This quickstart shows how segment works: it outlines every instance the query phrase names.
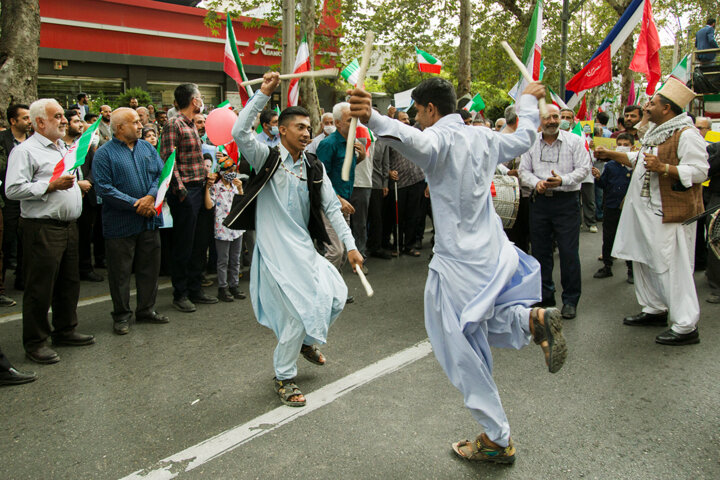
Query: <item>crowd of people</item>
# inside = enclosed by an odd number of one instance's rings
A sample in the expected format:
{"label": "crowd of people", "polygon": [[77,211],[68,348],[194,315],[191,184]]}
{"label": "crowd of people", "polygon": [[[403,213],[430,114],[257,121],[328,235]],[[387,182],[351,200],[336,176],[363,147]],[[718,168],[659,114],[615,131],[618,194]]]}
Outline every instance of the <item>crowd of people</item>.
{"label": "crowd of people", "polygon": [[[534,85],[494,123],[460,109],[448,82],[424,82],[414,92],[416,119],[392,107],[385,115],[368,110],[369,100],[361,89],[322,116],[319,131],[313,133],[307,110],[295,106],[278,113],[266,105],[279,82],[276,74],[266,74],[262,87],[239,113],[229,145],[214,146],[206,135],[203,97],[195,84],[181,84],[174,91],[175,106],[167,112],[131,100],[127,107],[100,106],[100,121],[83,166],[58,176],[55,167],[98,116],[90,113],[84,93],[68,110],[52,99],[12,105],[6,110],[10,128],[0,133],[2,156],[2,269],[0,307],[16,305],[4,290],[5,272],[13,269],[15,290],[24,290],[22,305],[23,345],[28,359],[45,365],[61,360],[51,345],[86,346],[96,342],[93,335],[79,333],[77,309],[81,281],[105,281],[97,270],[106,268],[112,303],[112,330],[119,335],[129,334],[133,321],[165,325],[171,319],[155,310],[159,276],[171,275],[174,308],[181,313],[195,312],[198,306],[246,299],[238,284],[245,264],[250,270],[250,297],[257,321],[275,332],[279,342],[274,352],[275,390],[284,404],[301,407],[307,401],[295,382],[299,355],[320,366],[326,359],[316,345],[326,343],[328,328],[351,301],[341,273],[346,262],[368,274],[367,259],[391,260],[399,254],[418,259],[427,245],[426,218],[434,212],[430,276],[426,290],[426,326],[437,357],[486,432],[475,441],[455,444],[457,454],[466,458],[483,457],[490,449],[507,459],[514,455],[502,406],[488,402],[486,392],[497,390],[487,369],[490,345],[521,347],[531,338],[541,346],[551,372],[563,366],[565,350],[560,318],[575,319],[581,295],[580,228],[596,233],[602,221],[603,244],[595,279],[610,278],[615,259],[626,261],[628,282],[634,284],[641,313],[624,319],[626,326],[671,326],[654,339],[660,344],[685,345],[699,342],[699,309],[692,270],[705,268],[712,292],[707,302],[720,303],[719,259],[705,252],[704,222],[684,227],[681,222],[720,202],[720,151],[702,139],[711,127],[709,118],[692,119],[683,110],[695,95],[681,83],[671,80],[645,106],[628,105],[614,131],[608,128],[608,114],[598,113],[590,136],[572,134],[577,119],[573,111],[552,105],[539,117],[532,97],[544,97],[544,89]],[[503,232],[488,190],[493,174],[517,178],[520,196],[514,225]],[[0,383],[11,384],[33,381],[37,376],[16,371],[0,351]],[[348,181],[342,175],[352,117],[360,118]],[[169,156],[175,155],[171,183],[163,204],[157,205],[160,179]],[[554,250],[559,251],[562,308],[555,311]],[[471,342],[451,325],[480,322]],[[472,290],[453,283],[461,269],[465,279],[475,278]],[[130,303],[130,275],[134,274],[138,295],[134,310]],[[210,273],[217,273],[217,295],[206,293]],[[613,138],[617,147],[595,146],[593,138]],[[459,371],[456,366],[472,357],[471,368]],[[473,318],[452,316],[465,308]],[[700,187],[709,176],[710,187]]]}

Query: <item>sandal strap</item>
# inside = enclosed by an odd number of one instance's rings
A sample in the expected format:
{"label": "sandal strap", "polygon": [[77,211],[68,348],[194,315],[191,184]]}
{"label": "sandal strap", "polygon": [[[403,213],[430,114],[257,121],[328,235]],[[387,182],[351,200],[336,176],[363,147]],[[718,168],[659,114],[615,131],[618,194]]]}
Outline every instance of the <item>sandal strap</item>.
{"label": "sandal strap", "polygon": [[294,382],[294,379],[290,379],[282,380],[275,379],[277,392],[287,401],[291,397],[298,395],[303,395],[299,388]]}
{"label": "sandal strap", "polygon": [[533,327],[533,342],[538,345],[547,340],[546,330],[544,324],[540,322],[539,317],[539,307],[536,307],[531,310],[530,316]]}

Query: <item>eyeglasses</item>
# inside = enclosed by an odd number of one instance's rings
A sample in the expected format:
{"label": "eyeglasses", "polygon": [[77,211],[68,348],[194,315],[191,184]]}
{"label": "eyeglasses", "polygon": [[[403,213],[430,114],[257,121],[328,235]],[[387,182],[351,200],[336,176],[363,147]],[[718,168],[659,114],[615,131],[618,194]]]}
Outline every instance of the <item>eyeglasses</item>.
{"label": "eyeglasses", "polygon": [[[549,146],[545,144],[541,144],[540,160],[541,162],[554,163],[559,163],[560,145],[556,148],[553,146]],[[554,159],[553,160],[552,150],[557,151]]]}

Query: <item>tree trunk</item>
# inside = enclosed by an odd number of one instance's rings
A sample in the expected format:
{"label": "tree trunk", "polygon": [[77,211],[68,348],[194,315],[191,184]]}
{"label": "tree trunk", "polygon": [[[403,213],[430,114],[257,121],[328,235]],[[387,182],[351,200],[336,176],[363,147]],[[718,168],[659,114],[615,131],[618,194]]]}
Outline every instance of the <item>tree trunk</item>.
{"label": "tree trunk", "polygon": [[[301,32],[306,35],[310,57],[311,70],[313,70],[315,65],[314,43],[317,20],[315,0],[301,0]],[[320,124],[320,114],[319,101],[315,81],[313,78],[300,80],[300,97],[302,101],[302,105],[309,111],[312,131],[316,132]]]}
{"label": "tree trunk", "polygon": [[471,23],[472,13],[470,0],[460,0],[460,40],[458,50],[458,83],[457,94],[458,98],[470,93],[471,83]]}
{"label": "tree trunk", "polygon": [[631,34],[620,48],[620,54],[618,66],[618,69],[622,76],[621,91],[621,105],[624,107],[627,103],[633,72],[629,68],[634,52],[634,44],[633,37]]}
{"label": "tree trunk", "polygon": [[[296,44],[295,15],[295,0],[283,0],[282,13],[282,43],[281,74],[285,74],[292,73],[295,60]],[[287,102],[289,87],[289,80],[281,80],[281,109],[287,108]]]}
{"label": "tree trunk", "polygon": [[0,22],[0,119],[5,120],[6,108],[13,103],[30,103],[37,99],[38,52],[40,39],[40,17],[39,0],[1,0]]}

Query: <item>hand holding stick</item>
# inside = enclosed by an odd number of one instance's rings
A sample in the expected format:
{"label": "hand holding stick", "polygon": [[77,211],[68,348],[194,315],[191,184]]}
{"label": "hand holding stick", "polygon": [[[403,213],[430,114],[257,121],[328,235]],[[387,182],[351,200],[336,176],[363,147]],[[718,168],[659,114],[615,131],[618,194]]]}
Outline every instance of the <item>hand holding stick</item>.
{"label": "hand holding stick", "polygon": [[[532,77],[528,71],[525,66],[518,58],[515,53],[506,41],[502,41],[501,44],[510,58],[516,66],[520,71],[523,77],[528,83],[532,83],[535,81]],[[545,98],[538,99],[538,105],[541,117],[546,116],[547,114],[547,109],[545,100]]]}
{"label": "hand holding stick", "polygon": [[374,294],[374,292],[371,286],[367,280],[362,270],[362,268],[357,268],[356,271],[365,290],[368,297],[372,297]]}
{"label": "hand holding stick", "polygon": [[[356,117],[352,117],[346,142],[346,153],[341,174],[341,178],[345,181],[349,181],[353,155],[354,145],[356,137],[356,131],[358,120]],[[364,84],[365,78],[369,64],[372,45],[374,38],[374,31],[368,31],[366,37],[366,41],[358,75],[357,88],[364,88]]]}
{"label": "hand holding stick", "polygon": [[[297,78],[314,78],[337,77],[339,70],[335,68],[330,68],[319,70],[302,72],[298,73],[284,74],[279,75],[279,80],[285,80]],[[260,78],[256,79],[250,80],[240,83],[241,87],[263,83],[264,78]]]}

